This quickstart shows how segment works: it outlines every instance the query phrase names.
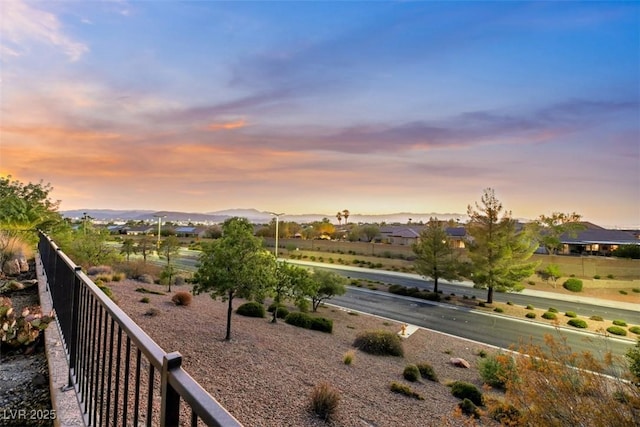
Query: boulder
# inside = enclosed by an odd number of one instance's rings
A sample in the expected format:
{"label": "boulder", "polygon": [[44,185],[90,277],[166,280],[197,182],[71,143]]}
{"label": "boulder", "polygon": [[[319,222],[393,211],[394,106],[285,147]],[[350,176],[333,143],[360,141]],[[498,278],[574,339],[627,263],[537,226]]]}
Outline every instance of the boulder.
{"label": "boulder", "polygon": [[471,366],[469,362],[464,359],[460,358],[451,358],[449,363],[457,367],[469,369]]}
{"label": "boulder", "polygon": [[20,274],[20,264],[18,260],[17,259],[13,259],[5,262],[3,267],[2,270],[7,276],[16,276]]}
{"label": "boulder", "polygon": [[29,270],[29,265],[27,259],[23,257],[22,257],[18,259],[18,260],[20,268],[20,272],[28,272]]}

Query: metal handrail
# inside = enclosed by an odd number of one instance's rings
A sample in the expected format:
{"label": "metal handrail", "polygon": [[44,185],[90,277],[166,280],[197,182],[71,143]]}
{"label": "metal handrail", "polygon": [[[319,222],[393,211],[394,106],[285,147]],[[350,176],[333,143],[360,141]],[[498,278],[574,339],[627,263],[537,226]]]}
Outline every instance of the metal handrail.
{"label": "metal handrail", "polygon": [[[240,423],[214,398],[181,367],[182,357],[179,352],[167,353],[154,341],[121,309],[44,233],[40,233],[39,251],[62,337],[69,365],[68,388],[75,389],[87,425],[127,425],[129,415],[134,419],[130,423],[136,426],[143,416],[138,409],[146,404],[141,398],[144,386],[142,379],[144,365],[148,365],[146,412],[146,425],[151,426],[154,414],[160,421],[160,427],[170,427],[186,424],[180,421],[180,402],[184,402],[191,410],[190,425],[196,426],[199,420],[209,426],[224,427],[241,427]],[[153,409],[154,391],[159,392],[161,404],[158,412]],[[130,394],[134,397],[133,414],[128,413]],[[135,379],[130,386],[131,376]],[[154,387],[157,381],[161,387]]]}

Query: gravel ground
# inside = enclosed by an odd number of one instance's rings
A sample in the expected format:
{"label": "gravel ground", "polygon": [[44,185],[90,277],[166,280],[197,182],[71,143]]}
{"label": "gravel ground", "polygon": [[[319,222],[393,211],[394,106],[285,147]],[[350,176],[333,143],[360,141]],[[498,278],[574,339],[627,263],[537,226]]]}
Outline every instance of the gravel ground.
{"label": "gravel ground", "polygon": [[[126,280],[109,284],[121,308],[167,352],[178,351],[183,355],[183,367],[231,413],[245,426],[314,426],[325,425],[309,413],[309,396],[314,386],[324,381],[339,390],[341,398],[337,413],[332,424],[336,426],[420,426],[461,425],[453,414],[458,402],[445,384],[453,380],[462,380],[482,385],[476,367],[479,349],[491,352],[491,348],[472,342],[421,329],[404,340],[405,358],[373,356],[356,351],[353,364],[348,366],[343,363],[344,353],[354,349],[352,345],[357,334],[363,331],[381,329],[398,332],[401,324],[366,315],[354,315],[330,306],[320,308],[318,315],[334,320],[334,332],[330,334],[298,328],[280,321],[274,325],[267,319],[247,318],[234,313],[232,317],[232,341],[224,341],[227,303],[213,300],[207,295],[196,296],[189,307],[174,306],[169,295],[138,294],[135,289],[141,286],[156,290],[164,289],[156,285],[143,285],[135,281]],[[410,384],[403,379],[402,372],[407,363],[430,362],[439,378],[439,383],[425,381]],[[403,382],[425,397],[422,401],[393,393],[388,389],[392,381]],[[450,357],[462,357],[471,363],[471,369],[456,368],[449,363]],[[159,311],[156,316],[144,315],[151,307]],[[144,295],[150,299],[148,305],[139,301]],[[245,301],[234,300],[234,309]],[[491,420],[481,419],[482,424],[492,424]],[[173,291],[189,290],[184,286]]]}

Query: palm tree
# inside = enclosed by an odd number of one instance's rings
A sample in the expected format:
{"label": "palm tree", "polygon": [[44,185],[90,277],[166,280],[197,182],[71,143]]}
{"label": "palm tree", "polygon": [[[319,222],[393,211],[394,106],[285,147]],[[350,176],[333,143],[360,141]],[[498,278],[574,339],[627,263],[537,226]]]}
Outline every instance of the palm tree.
{"label": "palm tree", "polygon": [[347,224],[348,220],[348,218],[350,214],[349,210],[346,209],[342,211],[342,215],[343,215],[345,221],[345,225]]}
{"label": "palm tree", "polygon": [[336,215],[336,217],[339,223],[339,225],[341,224],[342,216],[342,214],[339,210]]}

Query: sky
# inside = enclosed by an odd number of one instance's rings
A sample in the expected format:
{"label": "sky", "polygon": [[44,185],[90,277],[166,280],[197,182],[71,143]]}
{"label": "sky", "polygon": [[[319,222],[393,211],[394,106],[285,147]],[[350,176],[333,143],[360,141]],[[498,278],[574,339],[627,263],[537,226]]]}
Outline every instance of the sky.
{"label": "sky", "polygon": [[296,214],[331,213],[348,209],[352,214],[417,213],[465,213],[489,187],[514,217],[532,219],[555,212],[578,212],[585,220],[609,227],[640,227],[640,2],[531,2],[291,1],[287,2],[163,1],[1,1],[0,9],[0,174],[25,182],[50,183],[61,210],[99,208],[208,212],[239,207]]}

